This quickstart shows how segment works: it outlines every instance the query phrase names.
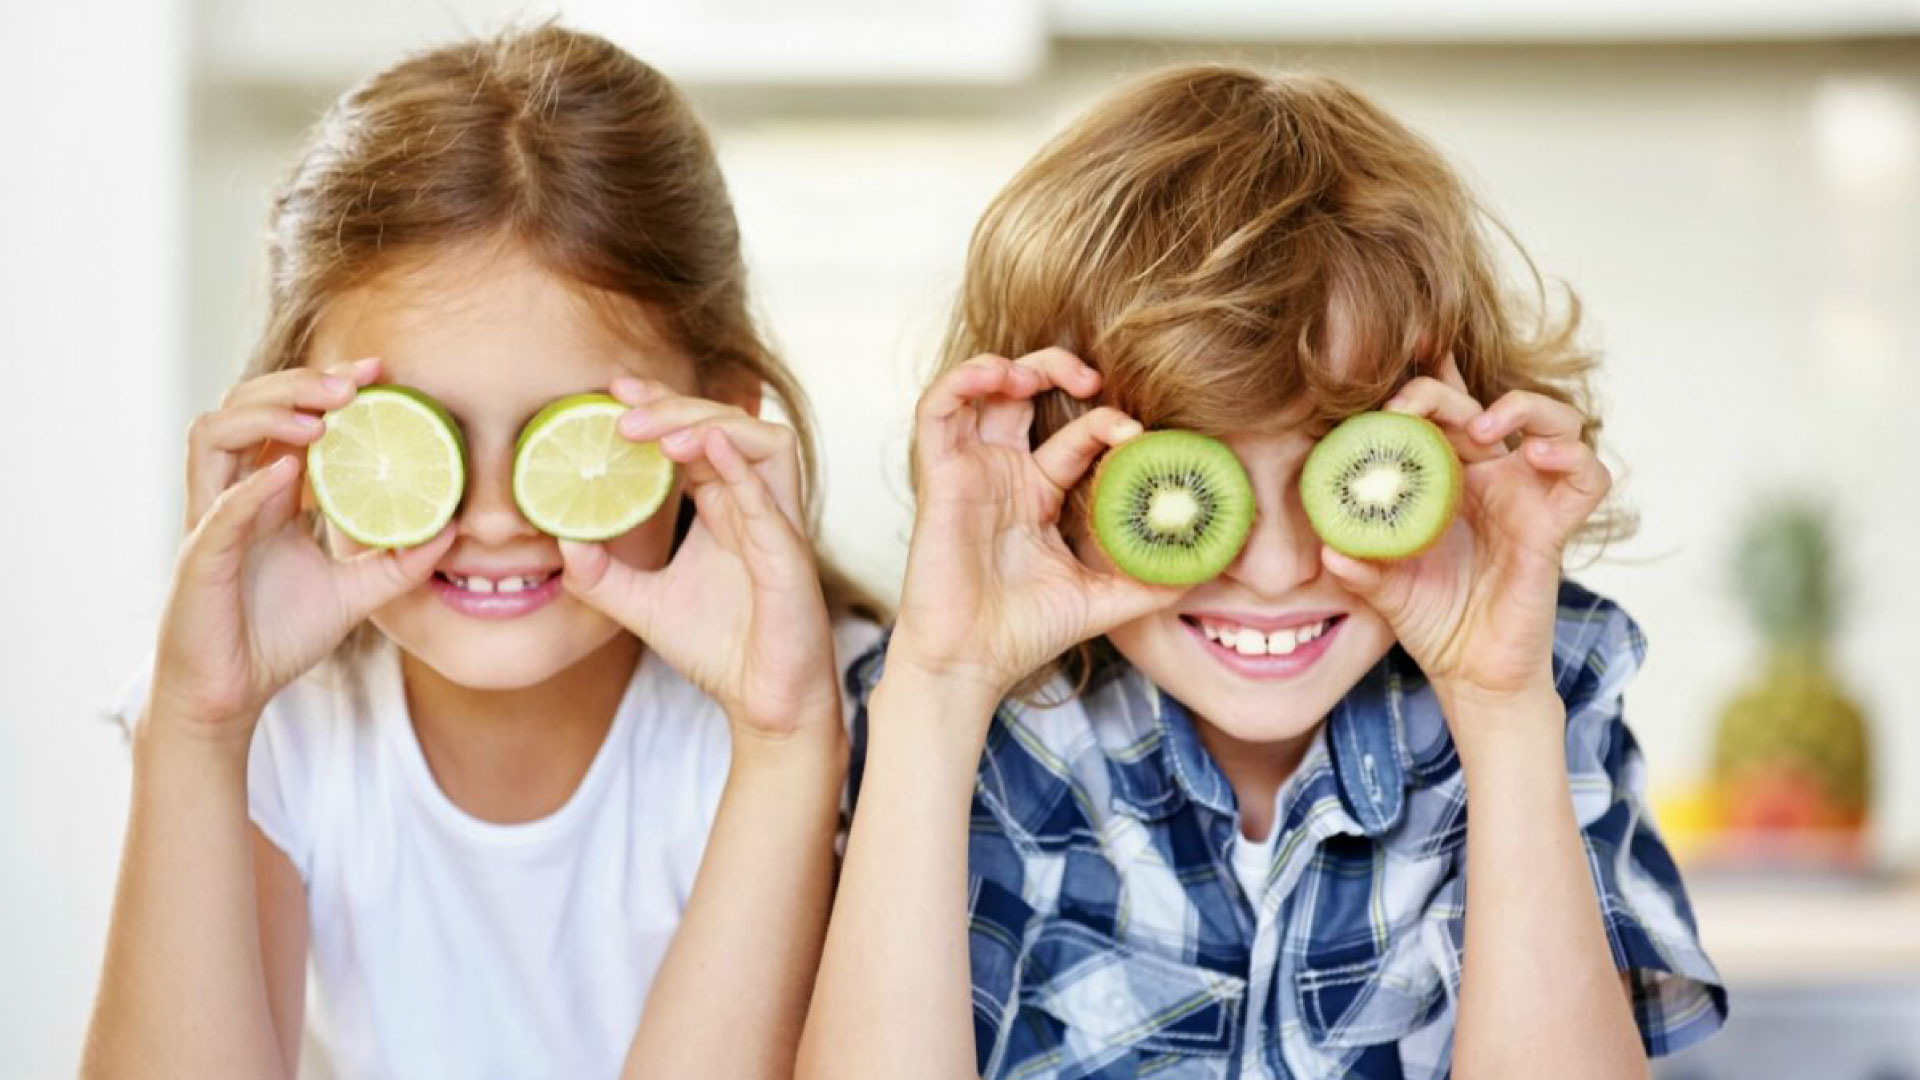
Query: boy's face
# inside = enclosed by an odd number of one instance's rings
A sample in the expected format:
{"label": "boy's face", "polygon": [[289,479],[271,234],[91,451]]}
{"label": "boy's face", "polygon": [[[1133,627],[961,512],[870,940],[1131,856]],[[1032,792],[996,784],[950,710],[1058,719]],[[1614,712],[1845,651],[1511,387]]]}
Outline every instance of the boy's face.
{"label": "boy's face", "polygon": [[[622,632],[617,623],[561,589],[559,543],[530,525],[515,506],[510,479],[515,442],[524,424],[544,405],[569,394],[604,390],[615,377],[628,373],[659,380],[684,393],[693,391],[693,366],[665,343],[649,345],[606,325],[569,285],[522,254],[480,250],[443,256],[400,273],[384,275],[331,305],[317,327],[308,363],[321,368],[367,356],[383,361],[382,381],[417,388],[441,402],[461,426],[468,457],[467,490],[452,525],[459,535],[426,584],[384,606],[370,620],[402,649],[453,683],[476,689],[511,689],[539,685],[587,657]],[[642,568],[660,567],[669,555],[679,500],[677,492],[653,518],[607,544],[613,557]],[[328,523],[328,541],[337,558],[352,557],[364,549]],[[470,598],[483,585],[489,596],[478,606]]]}
{"label": "boy's face", "polygon": [[[1255,489],[1257,518],[1243,551],[1221,575],[1190,590],[1177,605],[1113,629],[1107,637],[1123,657],[1192,711],[1197,722],[1240,743],[1259,744],[1296,740],[1310,731],[1389,649],[1394,639],[1385,621],[1323,571],[1319,554],[1321,543],[1309,525],[1298,491],[1299,472],[1315,440],[1298,429],[1276,434],[1241,435],[1224,440],[1244,464]],[[1091,539],[1082,537],[1074,545],[1089,566],[1112,568]]]}

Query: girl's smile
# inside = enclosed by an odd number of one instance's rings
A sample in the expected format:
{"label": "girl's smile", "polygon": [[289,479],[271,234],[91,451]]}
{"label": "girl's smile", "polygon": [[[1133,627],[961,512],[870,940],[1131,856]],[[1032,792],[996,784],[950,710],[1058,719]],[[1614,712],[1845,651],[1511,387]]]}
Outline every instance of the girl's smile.
{"label": "girl's smile", "polygon": [[522,617],[542,608],[559,596],[562,591],[560,571],[557,567],[495,571],[465,570],[459,571],[437,570],[429,585],[444,604],[461,614],[482,619],[510,619]]}

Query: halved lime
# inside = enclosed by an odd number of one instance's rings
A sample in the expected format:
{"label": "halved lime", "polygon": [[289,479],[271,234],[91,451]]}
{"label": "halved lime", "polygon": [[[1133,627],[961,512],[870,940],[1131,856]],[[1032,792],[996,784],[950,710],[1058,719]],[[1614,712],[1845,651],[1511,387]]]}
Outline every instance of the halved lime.
{"label": "halved lime", "polygon": [[674,485],[674,467],[655,443],[636,443],[620,435],[615,424],[628,407],[606,394],[582,394],[563,398],[542,409],[523,429],[516,446],[512,480],[514,498],[525,518],[539,530],[564,539],[594,541],[616,537],[636,527],[659,509]]}
{"label": "halved lime", "polygon": [[455,422],[433,398],[410,388],[381,384],[363,387],[351,403],[325,415],[326,432],[307,452],[309,483],[322,512],[346,534],[365,546],[388,548],[415,546],[433,538],[452,518],[462,498],[466,476],[464,443]]}

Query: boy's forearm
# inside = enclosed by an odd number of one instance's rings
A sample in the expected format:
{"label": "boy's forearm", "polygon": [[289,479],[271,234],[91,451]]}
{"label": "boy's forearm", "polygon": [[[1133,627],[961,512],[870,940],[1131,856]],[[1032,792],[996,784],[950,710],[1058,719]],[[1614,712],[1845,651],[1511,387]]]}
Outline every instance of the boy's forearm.
{"label": "boy's forearm", "polygon": [[1468,798],[1465,950],[1453,1073],[1464,1080],[1538,1075],[1615,1080],[1648,1076],[1647,1062],[1601,921],[1599,902],[1573,810],[1565,759],[1565,712],[1558,697],[1548,692],[1529,701],[1496,704],[1449,702],[1445,708],[1456,729],[1499,731],[1501,736],[1461,750]]}
{"label": "boy's forearm", "polygon": [[977,688],[891,670],[872,695],[865,771],[820,976],[801,1052],[799,1075],[804,1078],[975,1078],[967,924],[967,848],[972,793],[985,731],[997,702]]}
{"label": "boy's forearm", "polygon": [[120,1077],[178,1076],[263,1078],[288,1075],[272,1025],[260,944],[247,798],[245,744],[211,741],[177,729],[149,709],[136,728],[130,813],[103,972],[86,1042],[80,1075],[91,1080]]}
{"label": "boy's forearm", "polygon": [[728,777],[686,911],[652,987],[622,1075],[630,1080],[648,1077],[727,1076],[744,1080],[790,1076],[822,945],[832,893],[833,849],[848,752],[837,713],[802,728],[832,733],[830,738],[801,733],[780,744],[735,744]]}

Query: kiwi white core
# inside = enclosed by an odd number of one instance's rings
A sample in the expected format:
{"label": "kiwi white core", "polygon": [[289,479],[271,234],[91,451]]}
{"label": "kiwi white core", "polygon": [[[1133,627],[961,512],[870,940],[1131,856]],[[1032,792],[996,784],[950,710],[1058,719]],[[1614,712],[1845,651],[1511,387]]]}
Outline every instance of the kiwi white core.
{"label": "kiwi white core", "polygon": [[1189,491],[1182,489],[1162,489],[1152,494],[1146,516],[1148,525],[1158,533],[1178,534],[1193,527],[1203,513],[1202,507]]}

